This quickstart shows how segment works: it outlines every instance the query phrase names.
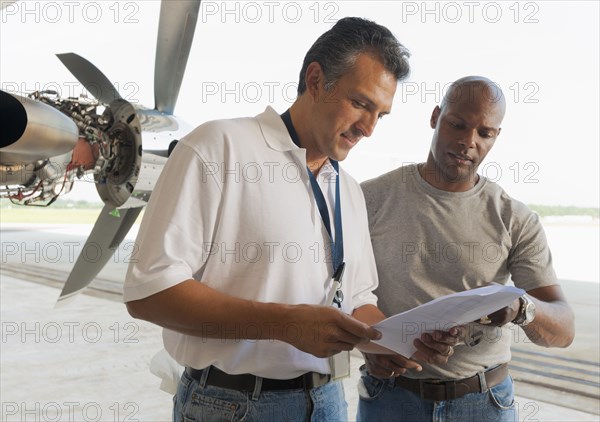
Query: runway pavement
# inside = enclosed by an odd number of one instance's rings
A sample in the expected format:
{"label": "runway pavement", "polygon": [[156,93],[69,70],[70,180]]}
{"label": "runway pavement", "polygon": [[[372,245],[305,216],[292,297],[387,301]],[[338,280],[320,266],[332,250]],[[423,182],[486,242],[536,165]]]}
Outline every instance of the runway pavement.
{"label": "runway pavement", "polygon": [[[88,290],[64,306],[54,308],[60,289],[84,242],[85,227],[37,227],[3,224],[1,229],[2,259],[0,278],[0,310],[1,332],[0,355],[0,397],[2,421],[170,421],[171,397],[158,389],[160,380],[149,372],[148,364],[153,355],[162,348],[160,328],[131,318],[120,301],[120,286],[131,251],[133,232],[114,258]],[[573,345],[566,349],[544,349],[527,342],[523,337],[516,338],[510,372],[515,378],[520,421],[599,421],[600,364],[598,331],[599,311],[599,283],[563,281],[563,288],[577,315],[577,336]],[[359,358],[354,357],[352,363],[354,367],[353,376],[344,382],[351,421],[356,409]]]}

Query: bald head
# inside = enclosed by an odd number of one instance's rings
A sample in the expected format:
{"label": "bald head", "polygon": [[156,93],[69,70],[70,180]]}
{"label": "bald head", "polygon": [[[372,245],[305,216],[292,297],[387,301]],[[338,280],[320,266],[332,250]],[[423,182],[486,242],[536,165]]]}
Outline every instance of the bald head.
{"label": "bald head", "polygon": [[446,93],[440,105],[442,110],[449,105],[455,106],[459,109],[471,109],[475,107],[481,107],[482,102],[492,104],[503,118],[506,110],[506,104],[504,95],[500,87],[488,78],[480,76],[467,76],[454,81]]}

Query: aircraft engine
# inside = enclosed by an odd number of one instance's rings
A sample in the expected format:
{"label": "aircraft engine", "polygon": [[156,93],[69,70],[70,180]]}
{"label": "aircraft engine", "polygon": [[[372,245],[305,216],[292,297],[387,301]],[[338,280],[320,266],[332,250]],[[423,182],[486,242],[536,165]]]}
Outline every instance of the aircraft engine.
{"label": "aircraft engine", "polygon": [[85,97],[61,99],[52,91],[34,92],[25,98],[0,91],[2,126],[0,154],[0,197],[5,197],[20,205],[50,205],[57,197],[70,191],[75,177],[79,179],[93,175],[88,181],[95,183],[97,190],[105,204],[117,208],[127,200],[133,191],[141,165],[142,146],[141,127],[133,106],[121,98],[107,104]]}

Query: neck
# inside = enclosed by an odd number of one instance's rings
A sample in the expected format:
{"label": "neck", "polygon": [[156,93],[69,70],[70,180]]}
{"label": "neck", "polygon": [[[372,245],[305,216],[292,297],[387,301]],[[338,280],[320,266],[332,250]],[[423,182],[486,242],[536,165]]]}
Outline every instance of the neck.
{"label": "neck", "polygon": [[428,160],[426,163],[419,164],[417,168],[422,178],[429,184],[438,189],[450,192],[464,192],[473,188],[479,182],[479,176],[476,172],[476,169],[470,172],[466,178],[459,178],[454,175],[452,177],[444,173],[443,170]]}
{"label": "neck", "polygon": [[328,160],[328,157],[316,159],[311,161],[308,158],[308,151],[307,153],[307,165],[308,169],[312,172],[314,176],[317,176],[322,167],[323,167]]}
{"label": "neck", "polygon": [[310,118],[303,111],[298,99],[290,108],[290,116],[296,132],[298,136],[299,146],[302,148],[306,149],[306,160],[307,166],[312,173],[316,176],[325,163],[327,162],[329,157],[321,153],[314,144],[309,125]]}

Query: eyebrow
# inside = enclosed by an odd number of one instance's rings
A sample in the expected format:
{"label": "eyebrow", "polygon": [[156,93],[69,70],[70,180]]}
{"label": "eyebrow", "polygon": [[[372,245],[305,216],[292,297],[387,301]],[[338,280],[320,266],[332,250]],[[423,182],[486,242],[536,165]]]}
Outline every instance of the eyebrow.
{"label": "eyebrow", "polygon": [[[465,123],[469,122],[464,118],[455,112],[448,112],[447,115],[449,117],[453,117],[460,120],[461,122]],[[499,126],[498,128],[492,127],[484,126],[480,129],[487,130],[497,132],[499,132],[501,128]]]}
{"label": "eyebrow", "polygon": [[[354,97],[360,101],[364,101],[366,103],[372,108],[376,107],[376,105],[369,97],[362,93],[358,92],[351,94],[350,93],[350,97]],[[388,115],[392,112],[388,110],[389,111],[382,111],[378,114],[381,116],[386,115]]]}

